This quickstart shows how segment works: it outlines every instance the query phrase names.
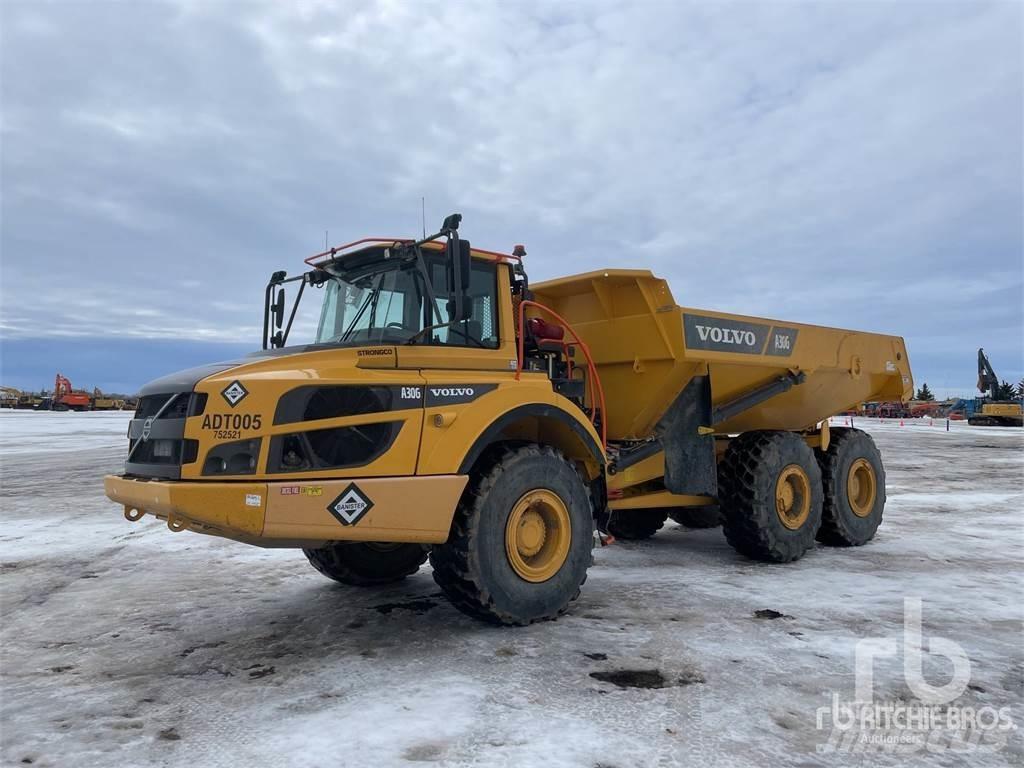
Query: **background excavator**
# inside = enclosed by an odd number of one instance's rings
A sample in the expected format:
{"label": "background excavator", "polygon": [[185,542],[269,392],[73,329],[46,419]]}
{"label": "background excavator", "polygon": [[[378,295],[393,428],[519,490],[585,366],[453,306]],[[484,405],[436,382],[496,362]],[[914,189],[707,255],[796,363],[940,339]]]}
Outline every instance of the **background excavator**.
{"label": "background excavator", "polygon": [[982,348],[978,349],[978,391],[987,394],[990,400],[982,405],[981,409],[968,419],[968,423],[973,426],[1012,426],[1019,427],[1024,426],[1024,413],[1020,402],[1001,400],[999,396],[1000,385],[999,380]]}
{"label": "background excavator", "polygon": [[52,410],[72,410],[81,411],[90,410],[92,405],[90,396],[83,392],[75,392],[69,379],[57,373],[55,379],[54,392],[50,406]]}

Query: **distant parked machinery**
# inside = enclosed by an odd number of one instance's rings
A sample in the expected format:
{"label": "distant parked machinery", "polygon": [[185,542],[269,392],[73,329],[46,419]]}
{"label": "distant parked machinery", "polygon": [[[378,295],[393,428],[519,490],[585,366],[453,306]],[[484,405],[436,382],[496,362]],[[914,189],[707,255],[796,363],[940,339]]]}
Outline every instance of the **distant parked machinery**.
{"label": "distant parked machinery", "polygon": [[999,380],[982,348],[978,349],[978,391],[987,394],[990,399],[982,405],[981,409],[968,419],[968,423],[973,426],[1012,426],[1019,427],[1024,426],[1024,412],[1020,401],[1016,402],[1001,400],[999,396]]}
{"label": "distant parked machinery", "polygon": [[83,411],[90,410],[93,405],[89,395],[83,392],[75,392],[69,379],[57,373],[55,379],[54,393],[50,403],[50,410],[68,410]]}
{"label": "distant parked machinery", "polygon": [[38,394],[28,393],[22,393],[19,397],[15,406],[16,409],[31,410],[39,409],[39,407],[43,400],[43,396]]}
{"label": "distant parked machinery", "polygon": [[125,400],[121,399],[108,397],[103,394],[99,387],[94,388],[92,400],[92,410],[125,410]]}
{"label": "distant parked machinery", "polygon": [[0,408],[7,408],[14,409],[17,405],[18,401],[22,394],[20,390],[10,387],[0,387]]}
{"label": "distant parked machinery", "polygon": [[932,417],[932,418],[940,416],[945,412],[946,404],[942,402],[928,401],[910,403],[910,417],[913,418]]}
{"label": "distant parked machinery", "polygon": [[869,417],[887,419],[899,419],[911,417],[911,411],[908,403],[897,401],[882,401],[880,402],[868,402],[864,404],[863,415]]}

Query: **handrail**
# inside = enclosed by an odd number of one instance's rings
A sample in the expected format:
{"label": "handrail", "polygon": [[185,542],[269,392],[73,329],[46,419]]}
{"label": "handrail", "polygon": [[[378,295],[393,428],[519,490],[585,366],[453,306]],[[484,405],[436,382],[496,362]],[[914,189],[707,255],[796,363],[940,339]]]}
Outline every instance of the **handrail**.
{"label": "handrail", "polygon": [[[527,305],[532,306],[549,314],[565,328],[569,331],[581,349],[587,362],[589,373],[588,380],[592,382],[592,386],[600,404],[602,446],[607,450],[607,417],[604,392],[594,363],[588,347],[568,321],[563,318],[550,308],[538,302],[524,299],[519,304],[519,324],[518,357],[515,380],[519,380],[523,369],[524,359],[525,323],[525,310]],[[595,416],[598,408],[595,402]]]}
{"label": "handrail", "polygon": [[[334,257],[343,251],[357,245],[373,243],[384,244],[408,244],[416,241],[408,238],[389,238],[367,237],[342,245],[333,247],[304,259],[304,263],[315,268],[314,260],[326,257]],[[493,261],[505,260],[522,262],[522,257],[473,247],[471,252],[491,257]]]}
{"label": "handrail", "polygon": [[353,246],[368,243],[409,243],[414,241],[410,239],[394,238],[367,237],[342,245],[333,247],[304,259],[304,263],[314,267],[313,260],[323,257],[329,256],[333,257],[339,252],[347,249]]}

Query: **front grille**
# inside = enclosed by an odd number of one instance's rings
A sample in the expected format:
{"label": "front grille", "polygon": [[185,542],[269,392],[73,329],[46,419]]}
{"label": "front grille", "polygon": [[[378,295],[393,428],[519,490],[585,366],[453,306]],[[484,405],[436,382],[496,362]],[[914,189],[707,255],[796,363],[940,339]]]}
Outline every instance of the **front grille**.
{"label": "front grille", "polygon": [[129,452],[132,458],[132,464],[146,464],[166,466],[175,466],[195,462],[198,454],[198,441],[190,439],[179,440],[173,439],[150,439],[141,443],[135,450],[136,440],[129,440]]}
{"label": "front grille", "polygon": [[[205,409],[207,393],[181,393],[160,417],[162,419],[173,419],[201,415]],[[151,395],[140,398],[137,410],[135,414],[135,419],[144,419],[156,416],[174,393]]]}
{"label": "front grille", "polygon": [[172,393],[145,396],[141,398],[134,418],[128,426],[129,452],[125,467],[126,474],[140,477],[180,479],[181,465],[196,462],[198,455],[198,441],[184,438],[186,417],[202,414],[206,404],[206,395],[201,393],[183,392],[176,395]]}

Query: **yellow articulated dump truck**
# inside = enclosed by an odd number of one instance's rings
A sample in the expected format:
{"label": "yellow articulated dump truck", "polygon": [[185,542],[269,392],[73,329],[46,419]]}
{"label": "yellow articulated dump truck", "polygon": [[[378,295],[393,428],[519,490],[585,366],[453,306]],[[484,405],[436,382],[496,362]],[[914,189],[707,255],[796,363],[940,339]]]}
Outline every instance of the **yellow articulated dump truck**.
{"label": "yellow articulated dump truck", "polygon": [[[301,275],[274,274],[266,288],[262,350],[247,357],[172,374],[144,386],[130,430],[125,474],[105,478],[105,491],[133,521],[152,514],[172,529],[210,534],[260,546],[298,548],[323,575],[351,586],[400,581],[430,559],[435,580],[457,609],[485,621],[518,626],[564,613],[584,583],[595,543],[652,536],[670,515],[681,521],[719,519],[731,546],[748,557],[771,562],[794,561],[816,543],[857,546],[873,538],[885,504],[885,473],[872,438],[858,429],[828,429],[828,417],[867,400],[909,399],[913,390],[906,346],[898,338],[678,307],[666,282],[643,270],[606,270],[530,285],[523,267],[524,248],[507,255],[476,249],[459,236],[460,215],[452,214],[437,234],[418,240],[368,238],[312,256]],[[290,330],[304,294],[320,292],[320,318],[315,339],[292,344]],[[289,284],[298,294],[285,304]]]}

